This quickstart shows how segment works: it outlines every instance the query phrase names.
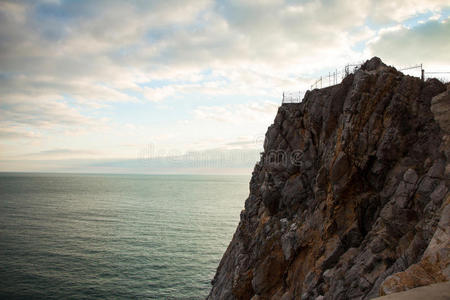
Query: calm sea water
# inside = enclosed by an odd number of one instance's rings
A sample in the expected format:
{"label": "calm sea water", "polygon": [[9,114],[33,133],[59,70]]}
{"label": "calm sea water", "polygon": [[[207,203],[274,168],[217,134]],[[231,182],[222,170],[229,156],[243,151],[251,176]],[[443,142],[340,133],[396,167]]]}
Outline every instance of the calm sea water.
{"label": "calm sea water", "polygon": [[238,223],[240,211],[248,194],[248,176],[230,176],[78,175],[56,174],[2,174],[0,176],[0,298],[111,299],[202,299],[207,295],[213,275]]}

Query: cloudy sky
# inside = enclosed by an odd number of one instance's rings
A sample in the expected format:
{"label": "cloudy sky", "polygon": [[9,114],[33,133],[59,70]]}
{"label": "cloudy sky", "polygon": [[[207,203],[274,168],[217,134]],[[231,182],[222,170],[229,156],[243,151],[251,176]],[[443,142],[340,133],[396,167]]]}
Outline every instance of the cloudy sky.
{"label": "cloudy sky", "polygon": [[[190,160],[201,158],[236,161],[236,154],[242,162],[221,166],[235,168],[248,166],[261,146],[262,137],[275,116],[283,90],[305,90],[316,78],[348,63],[357,63],[376,55],[388,63],[400,67],[423,63],[427,71],[450,71],[450,8],[448,0],[376,0],[345,1],[234,0],[224,1],[199,0],[123,1],[0,1],[0,171],[31,171],[132,172],[143,162],[138,158],[173,157]],[[152,165],[143,171],[155,172],[161,170]],[[230,155],[225,158],[216,156],[218,152]],[[202,167],[186,163],[185,167]]]}

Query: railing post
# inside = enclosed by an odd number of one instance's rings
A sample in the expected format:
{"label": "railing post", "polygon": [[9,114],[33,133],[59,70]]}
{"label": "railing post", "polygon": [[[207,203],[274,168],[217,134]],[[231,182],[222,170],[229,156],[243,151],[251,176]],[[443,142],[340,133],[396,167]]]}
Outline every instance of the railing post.
{"label": "railing post", "polygon": [[421,80],[424,81],[424,70],[422,64],[420,65],[421,69]]}

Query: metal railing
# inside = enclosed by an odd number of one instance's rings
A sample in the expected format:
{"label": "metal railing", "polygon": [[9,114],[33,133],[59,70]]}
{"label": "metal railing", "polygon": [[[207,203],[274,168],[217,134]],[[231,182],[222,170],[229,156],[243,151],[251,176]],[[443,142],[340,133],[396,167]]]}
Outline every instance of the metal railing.
{"label": "metal railing", "polygon": [[435,78],[436,78],[442,82],[445,83],[449,83],[450,81],[450,72],[444,71],[432,71],[430,72],[424,72],[424,79]]}
{"label": "metal railing", "polygon": [[[331,72],[324,76],[320,76],[310,87],[310,90],[323,88],[339,84],[345,77],[356,72],[360,68],[363,63],[357,64],[348,64],[343,68],[339,70],[335,68],[335,71]],[[420,69],[420,78],[423,80],[434,77],[435,76],[426,76],[429,75],[440,75],[439,79],[443,82],[450,82],[450,72],[442,71],[430,72],[426,72],[423,68],[423,64],[417,64],[417,65],[405,67],[398,69],[398,71],[408,71],[416,69]],[[285,91],[283,93],[282,104],[289,103],[301,103],[306,91]]]}
{"label": "metal railing", "polygon": [[[341,70],[336,69],[333,73],[329,72],[328,76],[321,76],[310,86],[310,90],[327,87],[339,84],[342,80],[344,78],[348,75],[355,72],[362,64],[348,64]],[[282,104],[293,103],[301,103],[303,98],[307,91],[283,91]]]}
{"label": "metal railing", "polygon": [[335,71],[331,72],[324,76],[320,76],[310,87],[311,90],[317,88],[322,88],[331,86],[339,84],[345,77],[352,73],[356,72],[362,64],[349,64],[344,67],[344,68],[339,70],[335,68]]}
{"label": "metal railing", "polygon": [[425,77],[424,72],[425,72],[423,68],[423,65],[421,64],[416,65],[407,67],[404,67],[397,70],[400,71],[407,71],[415,69],[420,69],[420,77],[423,81]]}
{"label": "metal railing", "polygon": [[300,103],[302,100],[305,94],[305,92],[303,91],[286,91],[284,92],[283,93],[282,104],[289,103]]}
{"label": "metal railing", "polygon": [[[436,78],[441,81],[444,82],[449,82],[450,80],[450,71],[425,71],[423,67],[423,64],[413,65],[415,66],[404,67],[397,70],[402,72],[407,71],[415,70],[419,69],[420,71],[420,76],[416,76],[424,80],[431,78]],[[414,73],[408,72],[405,73],[408,75],[415,76],[414,71],[412,72]]]}

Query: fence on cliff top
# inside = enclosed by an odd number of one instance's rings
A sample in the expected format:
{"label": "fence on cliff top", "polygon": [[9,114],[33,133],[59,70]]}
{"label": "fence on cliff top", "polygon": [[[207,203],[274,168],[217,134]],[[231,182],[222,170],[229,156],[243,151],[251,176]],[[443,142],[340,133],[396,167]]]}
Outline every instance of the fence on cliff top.
{"label": "fence on cliff top", "polygon": [[283,92],[282,104],[291,103],[300,103],[302,100],[305,94],[305,92],[301,91],[290,91],[288,92]]}
{"label": "fence on cliff top", "polygon": [[[346,76],[350,74],[355,72],[362,64],[362,63],[358,64],[350,64],[346,65],[343,69],[339,70],[337,69],[331,73],[330,71],[327,76],[321,76],[310,86],[310,90],[327,87],[339,84]],[[282,104],[293,103],[300,103],[307,91],[284,91],[283,93]]]}
{"label": "fence on cliff top", "polygon": [[[362,63],[357,64],[349,64],[340,70],[336,69],[333,72],[329,72],[328,75],[321,76],[310,86],[310,90],[323,88],[332,86],[341,83],[344,78],[350,74],[354,73],[361,67]],[[450,82],[450,72],[444,71],[428,71],[428,72],[423,69],[423,64],[419,64],[411,66],[405,67],[398,69],[398,71],[409,71],[404,73],[408,75],[419,77],[423,80],[436,77],[432,75],[438,75],[438,79],[444,82]],[[301,103],[307,91],[283,91],[282,104],[293,103]],[[420,74],[415,74],[416,71],[419,70]]]}
{"label": "fence on cliff top", "polygon": [[450,81],[450,71],[427,71],[423,68],[423,64],[417,64],[417,65],[399,68],[398,71],[400,71],[406,75],[408,75],[416,77],[420,77],[422,81],[432,78],[436,78],[445,83]]}
{"label": "fence on cliff top", "polygon": [[352,73],[356,72],[357,68],[358,70],[362,64],[349,64],[344,67],[344,68],[340,70],[336,69],[333,73],[329,72],[327,76],[321,76],[311,85],[310,89],[321,88],[327,87],[339,84],[345,77]]}

